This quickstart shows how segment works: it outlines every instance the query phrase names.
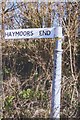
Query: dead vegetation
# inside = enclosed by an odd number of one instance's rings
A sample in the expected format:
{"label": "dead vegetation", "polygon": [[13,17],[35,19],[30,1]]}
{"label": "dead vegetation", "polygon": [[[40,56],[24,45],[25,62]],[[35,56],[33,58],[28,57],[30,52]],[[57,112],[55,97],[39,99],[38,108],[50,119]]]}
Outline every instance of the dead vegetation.
{"label": "dead vegetation", "polygon": [[[52,81],[54,53],[54,50],[55,44],[54,40],[46,39],[39,39],[41,40],[36,39],[32,40],[10,41],[4,41],[2,44],[2,58],[3,76],[3,80],[4,92],[3,93],[4,97],[3,118],[14,118],[18,117],[29,118],[39,117],[44,118],[49,118],[50,116],[51,100],[51,90]],[[67,17],[66,22],[63,18],[64,37],[63,46],[63,58],[62,71],[63,69],[62,76],[62,81],[61,102],[61,117],[64,118],[68,117],[69,118],[80,118],[80,112],[79,114],[80,108],[79,92],[80,90],[80,74],[79,69],[80,71],[79,63],[80,55],[80,41],[77,35],[77,30],[79,25],[78,16],[79,15],[78,10],[79,8],[78,3],[67,3],[66,5],[67,13]],[[45,13],[35,13],[35,9],[32,15],[32,5],[31,3],[31,7],[29,11],[29,5],[26,7],[25,3],[23,6],[18,4],[19,9],[21,14],[20,19],[22,18],[22,28],[28,27],[39,27],[42,23],[42,15],[45,15]],[[5,12],[4,17],[5,15],[5,21],[6,22],[2,21],[8,27],[14,28],[14,26],[11,21],[15,22],[14,17],[9,19],[9,14],[10,16],[11,18],[11,14],[12,11],[8,12]],[[47,26],[51,25],[50,20],[51,15],[50,17],[49,15],[49,21],[47,21]],[[16,24],[19,26],[21,21],[16,21]],[[48,5],[48,12],[51,12],[51,7],[50,5],[50,9]],[[59,7],[59,9],[62,9],[63,5],[62,7]],[[63,13],[61,13],[62,17]],[[44,5],[43,8],[45,9]],[[18,27],[21,28],[21,26]],[[6,23],[8,22],[9,24]]]}

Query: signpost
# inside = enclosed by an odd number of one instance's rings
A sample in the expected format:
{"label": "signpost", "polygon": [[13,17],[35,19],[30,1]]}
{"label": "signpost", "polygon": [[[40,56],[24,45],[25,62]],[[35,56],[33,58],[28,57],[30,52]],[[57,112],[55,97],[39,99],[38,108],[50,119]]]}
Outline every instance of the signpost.
{"label": "signpost", "polygon": [[52,27],[54,28],[39,28],[23,29],[7,30],[5,30],[5,39],[19,39],[34,38],[56,38],[56,45],[55,49],[54,64],[54,72],[52,84],[52,97],[51,112],[51,118],[60,118],[60,100],[61,84],[61,71],[62,55],[62,47],[61,49],[62,43],[62,27],[54,27],[56,28]]}
{"label": "signpost", "polygon": [[[56,38],[56,45],[55,49],[54,62],[54,71],[52,83],[52,94],[51,109],[51,118],[56,119],[58,118],[59,120],[60,116],[60,100],[61,96],[60,98],[61,92],[61,72],[62,56],[62,27],[58,26],[54,26],[57,25],[58,25],[59,21],[58,20],[57,12],[54,13],[56,13],[55,22],[54,20],[54,24],[53,26],[55,27],[49,28],[44,28],[44,24],[43,24],[43,28],[37,28],[21,29],[9,30],[5,30],[5,31],[4,35],[6,40],[15,39],[22,39],[37,38]],[[37,1],[39,2],[38,6],[38,10],[40,13],[40,6],[41,0]],[[44,23],[44,17],[43,19],[43,23]],[[47,0],[46,3],[47,5]]]}

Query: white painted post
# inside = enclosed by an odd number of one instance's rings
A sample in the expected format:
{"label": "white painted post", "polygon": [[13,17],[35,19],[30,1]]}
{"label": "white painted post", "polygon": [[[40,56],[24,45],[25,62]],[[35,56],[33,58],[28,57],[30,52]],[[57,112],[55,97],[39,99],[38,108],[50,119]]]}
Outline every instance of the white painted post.
{"label": "white painted post", "polygon": [[[57,9],[58,9],[56,5],[58,3],[54,3],[52,8],[54,12],[55,15],[54,18],[52,26],[56,27],[55,28],[54,33],[55,35],[54,36],[56,40],[56,44],[54,54],[54,71],[53,75],[52,88],[52,99],[51,103],[52,101],[51,106],[51,118],[57,120],[57,119],[59,120],[60,116],[60,105],[61,91],[61,75],[62,61],[62,26],[61,28],[62,24],[62,21],[60,17],[59,18],[59,13],[57,13]],[[53,16],[53,13],[52,14]]]}
{"label": "white painted post", "polygon": [[61,91],[61,71],[62,57],[62,27],[56,27],[54,33],[55,31],[54,35],[55,33],[56,43],[55,51],[54,62],[54,74],[52,84],[52,98],[51,113],[51,118],[57,119],[58,118],[59,120],[60,116],[60,105]]}

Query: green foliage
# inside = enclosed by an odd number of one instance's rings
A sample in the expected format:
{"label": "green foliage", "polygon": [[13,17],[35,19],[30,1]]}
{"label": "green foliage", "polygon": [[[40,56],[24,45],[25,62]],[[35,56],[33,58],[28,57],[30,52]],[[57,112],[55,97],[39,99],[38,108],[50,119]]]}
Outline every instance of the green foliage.
{"label": "green foliage", "polygon": [[7,96],[4,102],[5,108],[7,109],[11,109],[12,105],[13,105],[13,101],[15,97],[16,96]]}
{"label": "green foliage", "polygon": [[26,89],[28,90],[24,90],[19,93],[19,96],[24,99],[31,99],[33,96],[33,91],[30,89]]}
{"label": "green foliage", "polygon": [[10,69],[5,68],[4,70],[6,74],[9,74],[10,73]]}
{"label": "green foliage", "polygon": [[23,99],[34,100],[34,99],[41,100],[47,100],[48,98],[47,92],[43,91],[45,92],[42,91],[39,91],[39,89],[36,93],[34,90],[28,89],[27,90],[23,90],[19,93],[19,97]]}
{"label": "green foliage", "polygon": [[45,92],[41,91],[37,91],[35,94],[35,96],[37,99],[38,100],[42,100],[45,101],[43,100],[47,101],[48,99],[48,97],[47,92],[43,91]]}
{"label": "green foliage", "polygon": [[3,73],[7,75],[7,76],[10,75],[11,71],[10,72],[10,67],[9,69],[6,65],[3,69]]}

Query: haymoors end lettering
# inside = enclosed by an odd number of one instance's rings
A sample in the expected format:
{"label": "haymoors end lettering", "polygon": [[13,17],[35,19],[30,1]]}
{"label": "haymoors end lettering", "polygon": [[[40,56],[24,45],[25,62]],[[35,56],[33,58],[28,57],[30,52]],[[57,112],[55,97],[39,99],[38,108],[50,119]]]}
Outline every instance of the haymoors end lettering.
{"label": "haymoors end lettering", "polygon": [[53,38],[54,36],[54,28],[30,28],[32,29],[28,28],[30,29],[21,29],[9,30],[5,30],[5,39],[19,39],[32,38]]}
{"label": "haymoors end lettering", "polygon": [[[13,32],[7,32],[5,33],[5,37],[8,36],[8,37],[21,36],[33,36],[34,35],[34,31],[14,31],[16,32],[11,31]],[[40,30],[38,34],[40,36],[44,36],[52,34],[51,33],[51,31],[47,30],[48,31],[42,30]]]}
{"label": "haymoors end lettering", "polygon": [[33,36],[33,31],[17,31],[15,32],[7,32],[6,31],[5,36],[9,36],[7,37],[11,36],[9,37],[14,36],[12,37],[17,36]]}

